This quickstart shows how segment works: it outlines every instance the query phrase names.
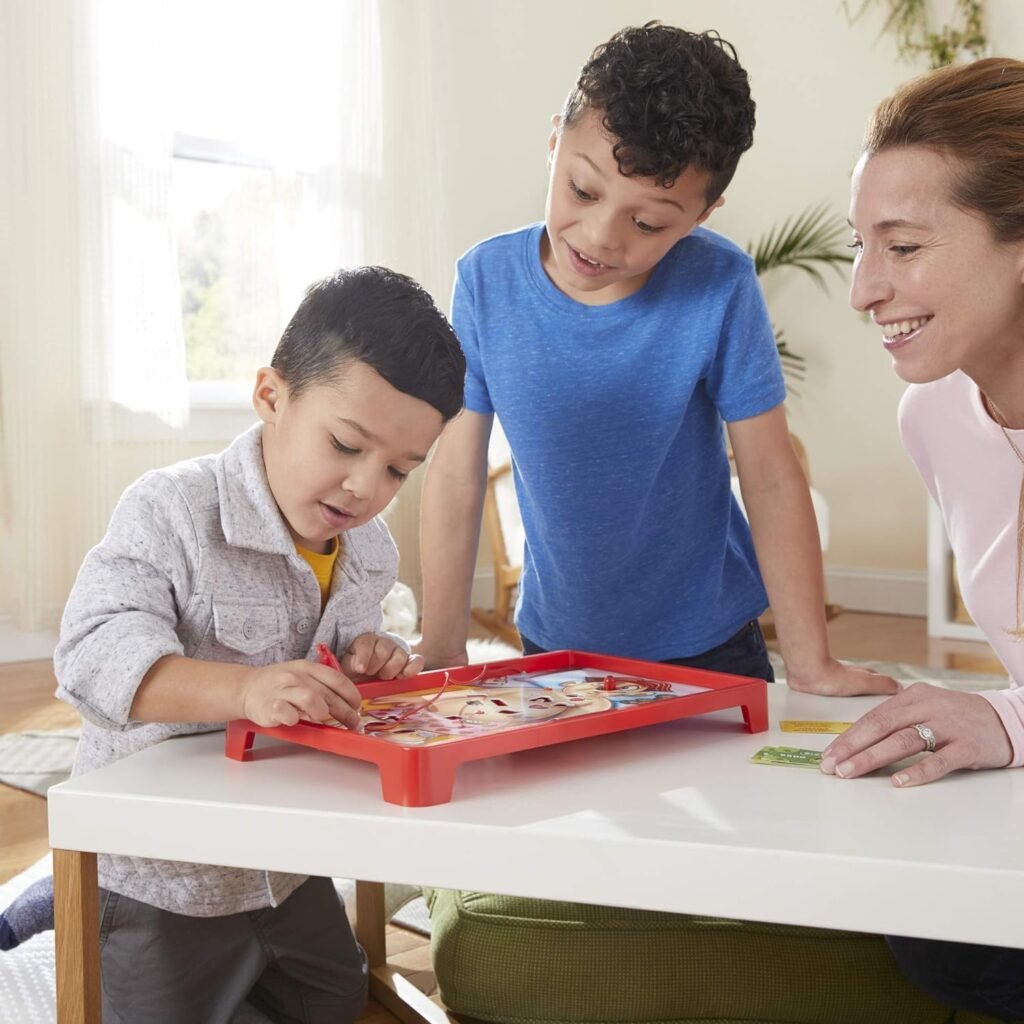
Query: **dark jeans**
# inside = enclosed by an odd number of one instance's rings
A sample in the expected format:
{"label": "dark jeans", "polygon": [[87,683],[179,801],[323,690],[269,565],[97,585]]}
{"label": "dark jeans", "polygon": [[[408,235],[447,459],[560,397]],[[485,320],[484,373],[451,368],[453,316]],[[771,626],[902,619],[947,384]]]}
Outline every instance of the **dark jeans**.
{"label": "dark jeans", "polygon": [[233,1024],[237,1020],[298,1024],[354,1024],[367,1002],[367,966],[331,880],[313,877],[304,882],[280,906],[216,917],[190,917],[169,912],[100,888],[101,914],[100,935],[103,1024]]}
{"label": "dark jeans", "polygon": [[954,942],[887,936],[886,940],[901,971],[914,984],[938,1001],[954,1008],[1013,1021],[1024,1019],[1024,950]]}
{"label": "dark jeans", "polygon": [[[700,654],[683,658],[665,659],[663,663],[764,679],[769,682],[774,682],[774,675],[761,629],[756,620],[751,620],[730,638],[721,644]],[[526,655],[545,653],[545,649],[541,648],[526,637],[520,637]]]}

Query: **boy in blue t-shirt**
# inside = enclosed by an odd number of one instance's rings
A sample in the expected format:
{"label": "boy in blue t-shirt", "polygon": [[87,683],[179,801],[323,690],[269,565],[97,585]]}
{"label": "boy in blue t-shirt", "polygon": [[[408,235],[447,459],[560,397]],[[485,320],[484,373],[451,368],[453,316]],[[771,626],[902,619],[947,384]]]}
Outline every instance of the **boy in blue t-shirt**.
{"label": "boy in blue t-shirt", "polygon": [[[894,692],[892,679],[840,664],[828,654],[819,538],[805,478],[792,448],[782,403],[785,391],[772,331],[750,258],[736,246],[700,226],[718,205],[742,154],[752,143],[755,104],[732,46],[717,36],[652,23],[622,30],[595,50],[553,124],[545,221],[480,243],[458,261],[452,319],[467,357],[466,408],[440,440],[425,478],[422,509],[424,595],[422,652],[428,665],[463,663],[492,421],[497,413],[509,441],[526,542],[516,621],[526,651],[576,648],[773,678],[757,619],[771,600],[789,683],[795,689],[838,695]],[[732,446],[750,526],[732,496],[723,422]]]}

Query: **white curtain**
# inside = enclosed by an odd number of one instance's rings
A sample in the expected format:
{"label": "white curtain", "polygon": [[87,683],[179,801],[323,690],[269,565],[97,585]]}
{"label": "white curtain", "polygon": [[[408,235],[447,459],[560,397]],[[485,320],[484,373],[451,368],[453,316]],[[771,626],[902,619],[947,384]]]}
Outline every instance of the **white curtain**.
{"label": "white curtain", "polygon": [[[451,147],[452,118],[440,109],[437,75],[452,74],[452,68],[437,68],[436,35],[452,31],[455,17],[449,5],[417,0],[380,0],[379,11],[385,87],[382,103],[382,149],[384,156],[380,174],[370,179],[366,215],[372,227],[366,240],[366,261],[386,265],[410,275],[431,292],[441,309],[447,310],[458,250],[452,238],[450,212],[440,201],[446,144]],[[387,519],[400,553],[400,578],[419,596],[421,589],[419,530],[420,495],[423,471],[415,473],[403,487]],[[489,87],[475,82],[467,88]]]}
{"label": "white curtain", "polygon": [[[231,437],[197,436],[190,414],[174,232],[169,212],[175,139],[190,84],[203,72],[214,85],[210,102],[247,142],[257,137],[274,175],[275,215],[274,256],[281,322],[268,326],[264,364],[306,284],[338,267],[381,258],[367,237],[400,238],[390,226],[400,209],[379,186],[386,161],[381,134],[381,24],[374,0],[298,0],[258,3],[141,0],[4,0],[0,7],[0,380],[0,616],[11,615],[23,629],[53,626],[85,551],[100,538],[120,491],[145,469],[223,446]],[[405,224],[402,246],[418,252],[417,227]],[[406,68],[390,65],[389,75],[406,90]]]}
{"label": "white curtain", "polygon": [[107,306],[94,283],[104,272],[96,231],[102,215],[97,188],[101,161],[87,67],[88,52],[79,42],[88,31],[87,11],[71,0],[10,0],[2,5],[0,35],[3,153],[0,163],[0,279],[4,293],[0,308],[0,477],[3,486],[0,607],[25,628],[52,624],[86,545],[96,536],[100,510],[110,505],[110,463],[100,445],[91,443],[93,413],[101,415],[105,404],[100,397],[109,364],[96,346],[96,328]]}

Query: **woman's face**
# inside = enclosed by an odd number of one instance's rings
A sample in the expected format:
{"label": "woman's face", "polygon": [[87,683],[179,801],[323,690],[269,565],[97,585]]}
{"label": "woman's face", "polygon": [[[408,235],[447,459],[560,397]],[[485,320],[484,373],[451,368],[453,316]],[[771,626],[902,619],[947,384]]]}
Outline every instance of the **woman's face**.
{"label": "woman's face", "polygon": [[891,149],[860,160],[853,174],[850,216],[857,250],[852,277],[850,302],[856,309],[869,313],[882,332],[882,343],[892,356],[895,372],[906,381],[919,383],[936,380],[960,368],[981,385],[1004,374],[1010,361],[1019,361],[1024,343],[1024,242],[997,243],[987,220],[981,214],[956,207],[950,198],[953,164],[938,152],[917,146]]}

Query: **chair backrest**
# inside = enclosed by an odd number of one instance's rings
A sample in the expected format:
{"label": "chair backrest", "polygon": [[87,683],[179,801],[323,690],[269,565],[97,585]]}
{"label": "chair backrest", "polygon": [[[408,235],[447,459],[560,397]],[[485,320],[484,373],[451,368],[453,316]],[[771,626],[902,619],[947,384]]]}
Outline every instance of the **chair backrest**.
{"label": "chair backrest", "polygon": [[485,524],[496,563],[509,567],[522,568],[525,536],[514,485],[509,446],[499,422],[495,420],[488,452],[489,466],[487,496],[485,502]]}

